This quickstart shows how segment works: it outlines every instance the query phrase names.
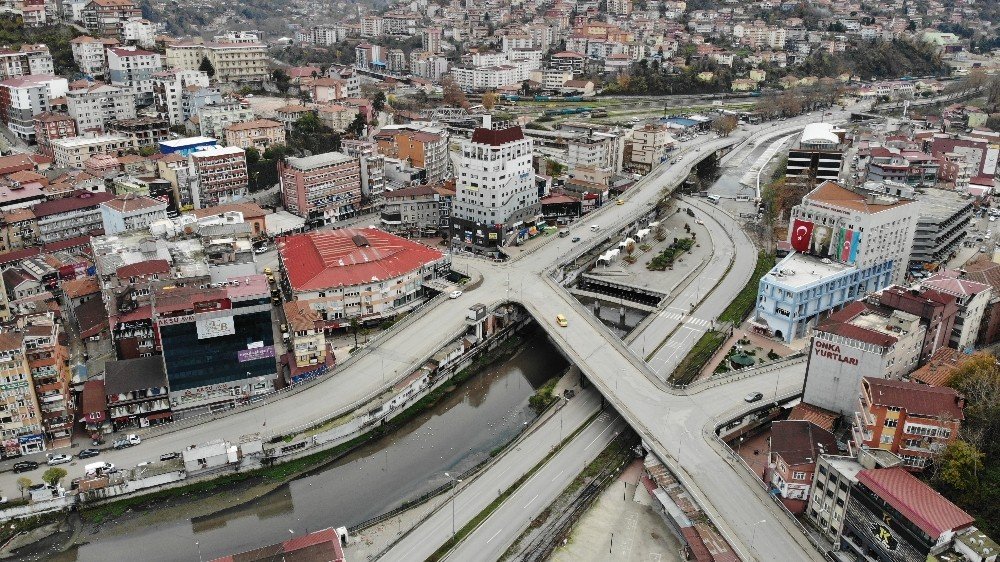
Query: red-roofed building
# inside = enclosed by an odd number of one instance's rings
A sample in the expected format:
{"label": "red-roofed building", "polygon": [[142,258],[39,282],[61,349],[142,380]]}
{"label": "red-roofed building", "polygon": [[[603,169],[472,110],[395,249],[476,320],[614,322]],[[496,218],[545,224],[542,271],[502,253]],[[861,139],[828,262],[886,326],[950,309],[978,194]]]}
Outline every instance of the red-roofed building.
{"label": "red-roofed building", "polygon": [[857,483],[850,492],[839,550],[860,554],[867,560],[904,561],[921,561],[931,559],[931,554],[940,554],[949,547],[955,532],[971,527],[975,521],[970,515],[900,467],[861,470],[857,474]]}
{"label": "red-roofed building", "polygon": [[336,529],[328,528],[321,531],[317,531],[276,544],[237,554],[217,558],[211,562],[274,562],[279,560],[290,562],[345,562],[341,539]]}
{"label": "red-roofed building", "polygon": [[102,434],[106,428],[110,431],[110,424],[108,423],[107,404],[104,381],[97,379],[90,379],[84,383],[81,400],[80,422],[88,433],[93,436]]}
{"label": "red-roofed building", "polygon": [[775,421],[771,427],[768,470],[765,478],[777,492],[784,505],[793,513],[804,513],[815,468],[820,455],[835,453],[837,449],[836,437],[829,431],[821,428],[809,421],[801,420]]}
{"label": "red-roofed building", "polygon": [[825,319],[814,330],[807,368],[803,401],[845,415],[852,415],[857,407],[856,393],[863,375],[897,379],[917,368],[926,330],[918,316],[899,310],[891,310],[857,300]]}
{"label": "red-roofed building", "polygon": [[79,191],[70,196],[40,203],[34,206],[32,210],[37,218],[40,241],[46,244],[90,234],[99,230],[103,230],[103,225],[100,205],[105,202],[114,199],[114,195],[110,193]]}
{"label": "red-roofed building", "polygon": [[330,328],[345,325],[355,318],[367,322],[394,316],[421,303],[426,295],[423,283],[445,277],[450,268],[450,259],[434,248],[396,236],[374,228],[309,232],[287,238],[279,244],[279,257],[287,290],[295,300],[314,301],[322,319]]}
{"label": "red-roofed building", "polygon": [[966,278],[959,270],[941,270],[921,282],[922,287],[931,289],[954,297],[958,305],[958,311],[953,329],[950,338],[949,345],[961,351],[974,348],[979,334],[981,325],[993,295],[991,286]]}
{"label": "red-roofed building", "polygon": [[920,356],[920,363],[927,361],[940,349],[948,346],[958,313],[958,305],[955,297],[930,288],[910,289],[898,286],[889,286],[876,295],[877,300],[882,306],[916,315],[922,319],[926,327],[925,336]]}
{"label": "red-roofed building", "polygon": [[964,412],[965,399],[950,387],[935,387],[919,383],[864,377],[860,386],[860,399],[859,410],[855,412],[852,432],[855,444],[863,447],[885,449],[901,457],[904,465],[911,471],[921,471],[950,443],[957,438]]}

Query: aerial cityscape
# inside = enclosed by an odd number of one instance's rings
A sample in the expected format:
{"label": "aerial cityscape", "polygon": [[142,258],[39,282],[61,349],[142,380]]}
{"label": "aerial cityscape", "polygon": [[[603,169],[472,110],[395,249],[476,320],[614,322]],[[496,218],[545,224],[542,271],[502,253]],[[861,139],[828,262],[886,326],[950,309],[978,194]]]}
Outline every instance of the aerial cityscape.
{"label": "aerial cityscape", "polygon": [[1000,47],[1000,3],[986,0],[892,0],[888,2],[681,0],[396,1],[10,0],[0,2],[0,558],[25,561],[572,562],[997,562],[1000,549],[1000,201]]}

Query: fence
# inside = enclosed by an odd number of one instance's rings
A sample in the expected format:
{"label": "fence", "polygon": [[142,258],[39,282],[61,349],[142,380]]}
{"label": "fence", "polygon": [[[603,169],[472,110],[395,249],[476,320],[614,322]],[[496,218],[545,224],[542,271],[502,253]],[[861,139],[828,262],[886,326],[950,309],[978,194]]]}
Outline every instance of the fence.
{"label": "fence", "polygon": [[13,519],[19,519],[43,514],[68,508],[75,504],[75,497],[68,495],[49,500],[34,502],[25,505],[8,508],[0,511],[0,521],[7,521]]}
{"label": "fence", "polygon": [[804,362],[806,358],[805,353],[799,352],[760,367],[752,366],[703,379],[684,385],[672,385],[674,389],[689,391],[694,390],[700,392],[704,390],[773,371],[777,369]]}

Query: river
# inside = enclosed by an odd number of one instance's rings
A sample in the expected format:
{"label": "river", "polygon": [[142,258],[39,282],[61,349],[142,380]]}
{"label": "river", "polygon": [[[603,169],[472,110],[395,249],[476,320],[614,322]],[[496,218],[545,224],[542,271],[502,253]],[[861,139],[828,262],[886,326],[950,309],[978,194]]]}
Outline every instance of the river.
{"label": "river", "polygon": [[561,374],[568,364],[539,329],[524,332],[526,343],[514,357],[470,379],[435,406],[390,436],[356,451],[344,459],[288,483],[268,494],[206,517],[162,521],[130,530],[128,534],[81,534],[79,541],[88,543],[59,554],[47,554],[44,559],[60,561],[145,561],[207,560],[260,547],[323,528],[355,525],[381,514],[448,482],[445,472],[460,473],[487,458],[492,450],[510,440],[537,416],[527,403],[534,390],[550,378]]}

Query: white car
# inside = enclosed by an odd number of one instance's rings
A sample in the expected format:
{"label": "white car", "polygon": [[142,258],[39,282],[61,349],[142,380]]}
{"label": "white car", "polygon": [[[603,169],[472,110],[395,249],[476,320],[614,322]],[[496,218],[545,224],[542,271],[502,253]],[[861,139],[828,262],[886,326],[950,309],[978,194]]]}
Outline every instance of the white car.
{"label": "white car", "polygon": [[68,463],[72,461],[72,457],[68,455],[64,454],[59,454],[57,455],[52,455],[48,457],[47,464],[53,466],[61,464]]}
{"label": "white car", "polygon": [[460,297],[463,293],[460,290],[456,290],[449,293],[449,298],[452,299],[456,299]]}

